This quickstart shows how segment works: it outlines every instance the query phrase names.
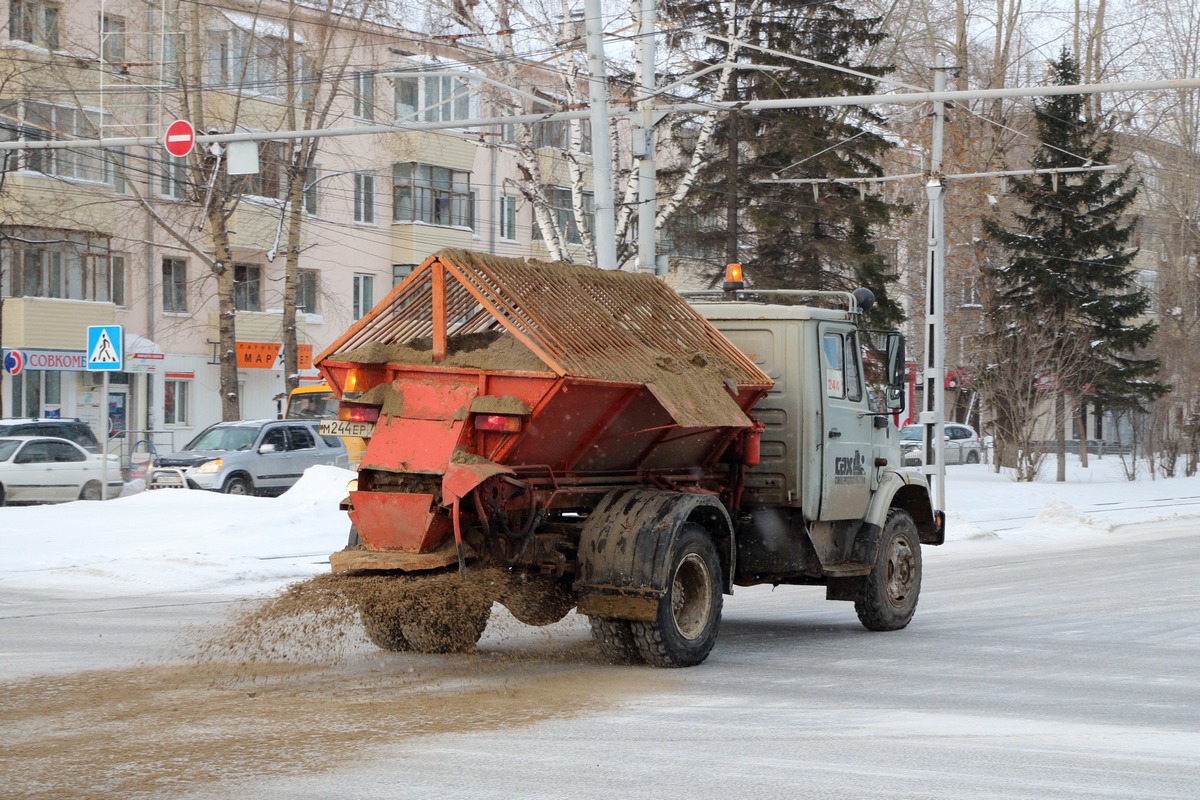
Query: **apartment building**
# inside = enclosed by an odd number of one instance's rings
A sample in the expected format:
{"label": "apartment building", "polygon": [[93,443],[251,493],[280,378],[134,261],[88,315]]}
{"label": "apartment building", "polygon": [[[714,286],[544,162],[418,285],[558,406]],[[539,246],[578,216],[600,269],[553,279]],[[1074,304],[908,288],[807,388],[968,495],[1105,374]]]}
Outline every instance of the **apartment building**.
{"label": "apartment building", "polygon": [[[448,122],[497,113],[472,71],[470,50],[433,43],[376,12],[341,3],[336,14],[280,2],[194,4],[160,0],[9,0],[0,42],[0,142],[6,145],[0,187],[0,340],[5,365],[0,380],[0,416],[78,416],[99,428],[105,404],[123,448],[148,438],[161,450],[181,446],[198,430],[221,418],[221,317],[232,319],[240,417],[274,417],[286,377],[282,356],[288,288],[293,288],[300,377],[316,379],[310,360],[439,247],[462,247],[515,256],[549,254],[534,219],[512,125],[489,130],[386,131],[396,121]],[[540,191],[570,253],[584,242],[573,200],[582,194],[562,158],[569,123],[549,122],[524,133],[539,159]],[[322,139],[307,162],[297,166],[298,138],[199,148],[183,159],[170,156],[157,141],[177,118],[188,118],[202,134],[333,129],[363,133]],[[97,375],[86,371],[86,328],[97,324],[121,324],[125,335],[125,370],[111,375],[107,398]],[[114,148],[29,149],[23,142],[151,137],[156,144]]]}

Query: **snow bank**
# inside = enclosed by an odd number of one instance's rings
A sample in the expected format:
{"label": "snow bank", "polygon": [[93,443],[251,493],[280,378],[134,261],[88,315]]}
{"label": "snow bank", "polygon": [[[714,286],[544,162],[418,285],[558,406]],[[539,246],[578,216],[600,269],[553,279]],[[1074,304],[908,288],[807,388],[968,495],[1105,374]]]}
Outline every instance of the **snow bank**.
{"label": "snow bank", "polygon": [[[327,556],[345,545],[349,522],[338,506],[354,473],[328,465],[310,468],[293,489],[278,498],[237,497],[192,490],[135,491],[106,502],[73,502],[60,505],[0,508],[0,587],[57,592],[121,594],[172,591],[254,594],[328,571]],[[1114,527],[1140,521],[1200,517],[1200,478],[1125,481],[1118,458],[1095,459],[1086,471],[1073,458],[1066,483],[1018,483],[982,464],[947,467],[948,544],[926,550],[927,558],[945,559],[1002,546],[1027,551],[1117,543]]]}
{"label": "snow bank", "polygon": [[302,578],[327,570],[326,556],[345,545],[348,528],[346,514],[337,507],[355,473],[329,465],[310,468],[293,488],[278,498],[237,497],[196,490],[162,490],[133,494],[101,503],[77,501],[58,505],[0,508],[0,537],[5,555],[0,570],[0,583],[7,587],[52,587],[79,592],[228,590],[232,586],[250,586],[254,592],[266,585]]}

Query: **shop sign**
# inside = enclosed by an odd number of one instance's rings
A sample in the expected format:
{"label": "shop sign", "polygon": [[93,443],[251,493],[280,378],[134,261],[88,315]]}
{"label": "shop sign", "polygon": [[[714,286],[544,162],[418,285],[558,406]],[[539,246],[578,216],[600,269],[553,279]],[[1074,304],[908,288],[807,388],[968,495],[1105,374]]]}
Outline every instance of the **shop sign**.
{"label": "shop sign", "polygon": [[[278,342],[259,342],[237,341],[236,346],[237,367],[241,369],[283,369],[283,364],[282,344]],[[298,369],[307,370],[312,368],[312,344],[299,344],[297,348]]]}
{"label": "shop sign", "polygon": [[20,373],[23,369],[53,371],[87,371],[87,353],[83,351],[68,351],[22,349],[4,351],[3,364],[5,372],[15,375]]}
{"label": "shop sign", "polygon": [[275,363],[282,346],[280,343],[266,342],[251,342],[237,341],[236,348],[237,367],[241,369],[271,369],[275,367]]}

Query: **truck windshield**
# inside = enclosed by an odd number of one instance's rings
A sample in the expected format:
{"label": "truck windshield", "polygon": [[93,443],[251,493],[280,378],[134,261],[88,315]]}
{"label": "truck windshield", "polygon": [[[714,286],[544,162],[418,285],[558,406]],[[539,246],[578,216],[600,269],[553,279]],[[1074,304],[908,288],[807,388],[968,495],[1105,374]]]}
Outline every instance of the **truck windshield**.
{"label": "truck windshield", "polygon": [[229,427],[214,427],[207,429],[186,445],[184,449],[194,451],[225,450],[231,451],[248,449],[253,445],[260,428],[256,426],[231,426]]}
{"label": "truck windshield", "polygon": [[313,392],[295,393],[290,396],[285,415],[287,419],[335,419],[337,414],[337,403],[331,391]]}

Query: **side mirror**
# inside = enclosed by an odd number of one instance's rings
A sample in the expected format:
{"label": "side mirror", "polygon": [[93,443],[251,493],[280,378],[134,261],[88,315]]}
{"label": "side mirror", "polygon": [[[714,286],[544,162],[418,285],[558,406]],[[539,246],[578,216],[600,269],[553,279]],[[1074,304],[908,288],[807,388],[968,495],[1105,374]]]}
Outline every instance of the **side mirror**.
{"label": "side mirror", "polygon": [[905,396],[902,386],[889,386],[886,390],[886,407],[889,412],[894,413],[903,411],[905,406]]}
{"label": "side mirror", "polygon": [[905,382],[906,372],[905,341],[903,336],[898,333],[888,333],[886,340],[887,383],[889,387],[902,387]]}
{"label": "side mirror", "polygon": [[258,451],[260,454],[264,454],[273,453],[277,451],[276,445],[272,443],[265,443],[261,445]]}

